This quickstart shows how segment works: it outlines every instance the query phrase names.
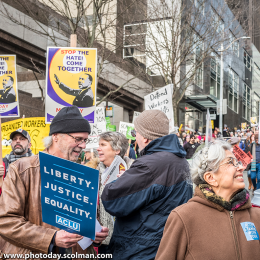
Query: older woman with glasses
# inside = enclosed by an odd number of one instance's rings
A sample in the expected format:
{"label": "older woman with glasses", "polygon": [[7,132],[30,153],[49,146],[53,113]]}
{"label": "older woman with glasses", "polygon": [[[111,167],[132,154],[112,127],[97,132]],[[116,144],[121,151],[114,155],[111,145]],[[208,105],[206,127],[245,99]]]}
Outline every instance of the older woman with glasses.
{"label": "older woman with glasses", "polygon": [[260,208],[252,208],[248,191],[245,188],[245,184],[243,178],[243,172],[244,168],[241,162],[238,162],[231,150],[231,145],[224,141],[217,140],[205,147],[195,155],[191,167],[192,179],[196,186],[194,197],[185,204],[174,209],[167,220],[164,232],[156,258],[156,260],[212,259],[259,259],[260,253],[260,244],[259,240],[260,224]]}
{"label": "older woman with glasses", "polygon": [[[125,156],[125,155],[129,146],[127,138],[122,134],[118,132],[106,132],[101,134],[100,135],[99,146],[97,150],[99,155],[100,162],[98,167],[100,174],[100,179],[105,172],[111,165],[116,155],[120,156],[126,163],[128,169],[134,161]],[[100,222],[104,225],[109,228],[109,235],[99,248],[99,253],[104,254],[108,253],[108,247],[113,231],[113,218],[110,214],[106,212],[101,199],[102,194],[105,186],[100,183],[99,197],[100,211]]]}

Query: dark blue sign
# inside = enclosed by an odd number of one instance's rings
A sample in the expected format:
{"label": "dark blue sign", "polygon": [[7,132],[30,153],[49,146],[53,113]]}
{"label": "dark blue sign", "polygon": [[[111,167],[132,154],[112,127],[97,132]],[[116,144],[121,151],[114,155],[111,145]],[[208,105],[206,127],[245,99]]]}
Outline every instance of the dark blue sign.
{"label": "dark blue sign", "polygon": [[67,231],[72,233],[76,233],[92,239],[95,239],[95,232],[97,204],[97,198],[99,182],[99,171],[85,166],[44,153],[39,152],[41,179],[41,194],[42,216],[43,222]]}

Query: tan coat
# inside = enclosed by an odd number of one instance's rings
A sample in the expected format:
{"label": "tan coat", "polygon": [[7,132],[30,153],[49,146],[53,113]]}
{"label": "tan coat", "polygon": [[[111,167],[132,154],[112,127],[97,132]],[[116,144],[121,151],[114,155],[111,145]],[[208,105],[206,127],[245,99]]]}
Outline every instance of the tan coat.
{"label": "tan coat", "polygon": [[246,237],[240,223],[245,222],[253,222],[260,236],[260,209],[251,207],[250,200],[238,210],[231,213],[219,205],[207,200],[200,190],[196,187],[195,196],[185,204],[176,208],[169,216],[164,231],[163,236],[155,260],[237,260],[260,259],[260,240],[247,241]]}
{"label": "tan coat", "polygon": [[[55,232],[60,229],[57,228],[42,222],[41,199],[41,182],[39,158],[37,154],[34,156],[20,159],[16,161],[9,166],[8,174],[3,183],[3,192],[0,198],[0,259],[1,257],[1,253],[9,253],[14,254],[18,253],[22,254],[39,253],[48,254],[48,249]],[[79,245],[72,248],[72,255],[76,252],[79,254],[95,253],[92,246],[83,251]]]}

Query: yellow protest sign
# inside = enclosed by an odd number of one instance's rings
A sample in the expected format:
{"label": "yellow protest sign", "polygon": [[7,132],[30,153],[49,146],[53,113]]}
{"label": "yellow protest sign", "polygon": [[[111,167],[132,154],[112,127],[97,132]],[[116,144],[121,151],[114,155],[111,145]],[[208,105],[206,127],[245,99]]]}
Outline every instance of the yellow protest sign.
{"label": "yellow protest sign", "polygon": [[212,129],[214,129],[214,120],[211,120]]}
{"label": "yellow protest sign", "polygon": [[94,123],[96,100],[96,90],[97,82],[96,78],[97,70],[97,49],[93,48],[82,48],[62,47],[58,48],[54,47],[47,47],[47,54],[46,79],[46,110],[45,108],[46,123],[50,123],[54,117],[63,107],[74,105],[78,107],[83,117],[91,123]]}
{"label": "yellow protest sign", "polygon": [[256,126],[257,124],[257,117],[252,117],[250,118],[251,126]]}
{"label": "yellow protest sign", "polygon": [[242,129],[246,129],[247,127],[247,123],[242,123],[241,126]]}
{"label": "yellow protest sign", "polygon": [[31,118],[18,119],[4,123],[2,123],[1,127],[2,135],[2,139],[3,157],[7,154],[8,154],[12,151],[11,147],[11,143],[10,134],[20,128],[27,131],[30,134],[32,147],[31,146],[32,153],[36,154],[40,151],[44,150],[43,138],[48,136],[49,134],[50,125],[46,124],[45,123],[45,117],[33,117]]}
{"label": "yellow protest sign", "polygon": [[181,124],[179,128],[179,131],[180,133],[183,126],[183,124]]}
{"label": "yellow protest sign", "polygon": [[16,64],[16,56],[14,55],[0,55],[0,116],[1,118],[6,117],[15,117],[19,116],[19,111],[17,87]]}

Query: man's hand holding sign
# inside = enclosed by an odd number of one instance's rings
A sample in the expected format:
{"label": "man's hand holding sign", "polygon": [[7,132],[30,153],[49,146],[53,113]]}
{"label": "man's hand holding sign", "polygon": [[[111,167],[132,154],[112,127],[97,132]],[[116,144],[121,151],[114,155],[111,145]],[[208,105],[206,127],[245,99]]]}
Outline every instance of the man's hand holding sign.
{"label": "man's hand holding sign", "polygon": [[75,246],[76,246],[77,242],[84,238],[83,237],[83,236],[77,234],[73,234],[65,231],[63,230],[61,230],[56,233],[55,241],[55,245],[59,247],[65,248],[69,248]]}

